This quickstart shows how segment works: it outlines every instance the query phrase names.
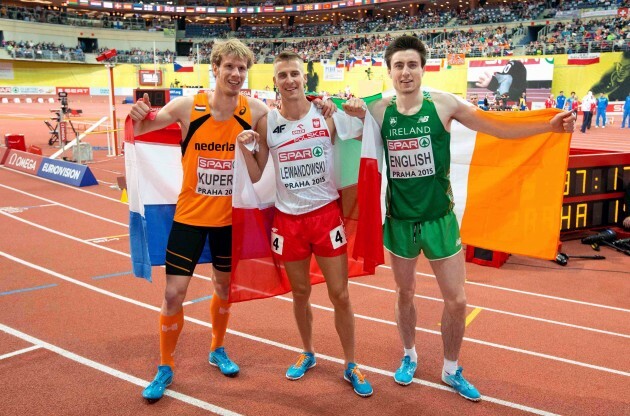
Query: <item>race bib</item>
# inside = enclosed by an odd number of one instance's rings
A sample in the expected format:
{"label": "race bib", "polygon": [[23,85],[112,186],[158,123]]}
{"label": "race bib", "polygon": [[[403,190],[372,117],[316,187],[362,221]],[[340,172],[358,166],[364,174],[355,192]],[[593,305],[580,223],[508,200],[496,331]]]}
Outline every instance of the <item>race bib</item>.
{"label": "race bib", "polygon": [[404,178],[417,178],[435,175],[435,163],[430,136],[424,136],[416,138],[387,141],[388,151],[388,161],[391,179]]}
{"label": "race bib", "polygon": [[216,159],[199,157],[197,172],[198,179],[196,191],[197,194],[212,196],[231,196],[233,187],[233,160]]}
{"label": "race bib", "polygon": [[276,233],[272,232],[271,235],[271,248],[273,252],[279,255],[282,255],[283,251],[283,246],[284,238]]}
{"label": "race bib", "polygon": [[333,249],[337,249],[342,246],[346,244],[347,242],[343,225],[339,225],[339,226],[330,231],[330,236],[331,242]]}
{"label": "race bib", "polygon": [[281,180],[285,187],[290,190],[298,190],[325,183],[327,175],[326,174],[327,169],[326,162],[324,155],[324,150],[322,146],[313,146],[315,147],[279,152],[278,155],[279,167]]}

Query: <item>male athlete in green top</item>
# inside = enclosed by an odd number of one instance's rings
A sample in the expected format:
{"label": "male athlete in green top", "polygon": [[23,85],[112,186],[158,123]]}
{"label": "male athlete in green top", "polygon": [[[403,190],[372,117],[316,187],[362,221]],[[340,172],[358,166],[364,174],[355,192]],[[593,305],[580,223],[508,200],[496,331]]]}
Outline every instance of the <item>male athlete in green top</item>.
{"label": "male athlete in green top", "polygon": [[415,268],[419,254],[423,251],[430,261],[444,300],[444,307],[441,324],[444,358],[442,381],[451,386],[462,396],[475,402],[482,398],[476,388],[463,378],[458,358],[465,327],[466,296],[464,291],[465,269],[458,224],[453,211],[453,199],[449,177],[451,120],[457,120],[470,129],[503,138],[518,138],[546,132],[574,132],[575,116],[570,112],[559,113],[546,123],[533,123],[525,120],[517,127],[493,121],[483,116],[483,111],[449,93],[438,91],[424,91],[420,89],[426,58],[426,49],[420,40],[411,36],[401,36],[392,41],[385,53],[385,61],[396,92],[396,99],[384,99],[370,105],[370,110],[381,127],[387,163],[386,217],[384,227],[384,245],[391,254],[391,263],[397,287],[396,319],[404,348],[404,356],[400,367],[395,374],[395,381],[402,385],[410,385],[417,366],[417,354],[415,348],[416,311],[414,303],[415,287]]}

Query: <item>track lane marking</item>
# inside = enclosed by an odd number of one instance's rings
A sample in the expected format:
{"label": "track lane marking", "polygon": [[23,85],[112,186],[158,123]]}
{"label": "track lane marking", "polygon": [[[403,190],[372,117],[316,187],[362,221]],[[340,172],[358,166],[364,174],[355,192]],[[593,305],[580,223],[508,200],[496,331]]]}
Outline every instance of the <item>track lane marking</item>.
{"label": "track lane marking", "polygon": [[[133,304],[155,312],[159,312],[160,308],[99,288],[54,271],[32,263],[0,251],[0,255],[10,260],[23,265],[82,287],[113,298],[119,300]],[[250,340],[273,346],[290,351],[298,353],[302,352],[303,348],[295,347],[264,338],[238,331],[227,329],[228,333]],[[482,400],[489,402],[535,414],[546,416],[555,416],[556,414],[550,412],[484,395]],[[414,378],[412,382],[428,387],[457,394],[452,388],[446,386],[421,379]],[[389,377],[394,377],[394,372],[388,371],[362,364],[360,369]],[[317,358],[343,365],[344,359],[318,353]],[[195,318],[184,316],[185,320],[208,328],[212,328],[211,323]],[[138,379],[143,383],[142,386],[146,386],[148,382]],[[0,329],[9,328],[0,323]]]}
{"label": "track lane marking", "polygon": [[0,183],[0,187],[16,192],[26,195],[33,198],[39,199],[64,208],[104,221],[108,222],[128,228],[128,224],[109,219],[77,208],[72,207],[68,205],[58,202],[52,200],[47,198],[38,196]]}
{"label": "track lane marking", "polygon": [[[630,339],[630,335],[626,334],[613,332],[590,327],[582,326],[559,321],[536,317],[517,313],[480,306],[468,303],[467,306],[474,308],[478,307],[491,312],[542,322],[562,326],[593,332]],[[365,287],[386,292],[396,294],[395,290],[350,280],[349,284]],[[415,294],[414,296],[421,299],[435,301],[443,303],[443,299]]]}
{"label": "track lane marking", "polygon": [[[599,304],[559,297],[514,289],[498,286],[485,284],[466,280],[466,284],[490,288],[492,289],[501,290],[537,297],[584,305],[630,313],[630,309],[626,309],[622,308]],[[21,190],[0,184],[0,186],[30,196],[55,203],[66,207],[73,210],[79,211],[93,217],[128,227],[128,224],[126,224],[107,219],[103,217],[70,207],[42,197],[37,196]],[[37,177],[38,178],[55,184],[64,186],[77,191],[85,192],[89,194],[116,202],[120,202],[119,200],[107,197],[78,188],[61,183]],[[435,275],[420,272],[416,272],[416,275],[435,278]],[[31,177],[34,176],[21,172],[11,170],[7,168],[1,167],[0,168],[5,169]],[[381,265],[377,267],[391,270],[391,266]]]}
{"label": "track lane marking", "polygon": [[[501,290],[510,292],[551,299],[566,302],[573,303],[607,309],[630,313],[630,309],[626,309],[622,308],[599,304],[576,300],[531,292],[515,289],[481,283],[466,280],[466,284],[484,287],[492,289]],[[428,277],[435,279],[435,275],[420,272],[416,272],[416,275]],[[391,266],[381,265],[377,267],[391,270]]]}
{"label": "track lane marking", "polygon": [[[10,327],[0,323],[0,330],[35,345],[29,349],[34,349],[43,348],[78,363],[91,368],[141,387],[146,387],[150,382],[92,360],[49,343]],[[167,389],[164,393],[165,396],[169,396],[186,403],[217,414],[227,416],[239,416],[239,414],[185,394],[177,392],[171,389]]]}
{"label": "track lane marking", "polygon": [[38,345],[34,345],[29,347],[28,347],[9,353],[2,355],[0,355],[0,361],[4,360],[5,359],[23,354],[32,351],[42,348]]}
{"label": "track lane marking", "polygon": [[[630,376],[630,374],[622,371],[594,365],[577,361],[567,359],[547,354],[535,352],[514,347],[489,342],[472,338],[464,337],[464,340],[483,345],[525,354],[576,365],[598,370],[622,375],[626,376]],[[129,257],[131,255],[104,247],[75,238],[71,236],[66,236],[79,242]],[[395,325],[397,323],[354,313],[356,317],[372,321],[384,323],[390,325]],[[11,217],[19,221],[31,224],[36,227],[45,229],[47,228],[31,222],[0,211],[0,214]],[[442,336],[440,332],[418,327],[415,327],[417,331],[425,332]],[[333,309],[318,305],[312,303],[311,307],[319,309],[333,311]],[[194,274],[194,276],[207,280],[212,281],[210,277]],[[274,298],[292,301],[292,299],[279,296]],[[53,231],[54,233],[65,236],[65,234]]]}
{"label": "track lane marking", "polygon": [[466,318],[465,323],[465,327],[468,327],[470,324],[477,316],[483,309],[483,308],[478,307],[474,309],[473,310]]}

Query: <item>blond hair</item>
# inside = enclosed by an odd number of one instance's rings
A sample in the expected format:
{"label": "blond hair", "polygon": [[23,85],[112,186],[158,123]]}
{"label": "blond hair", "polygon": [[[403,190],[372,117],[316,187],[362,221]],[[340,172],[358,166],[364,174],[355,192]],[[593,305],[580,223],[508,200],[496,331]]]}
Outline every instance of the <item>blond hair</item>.
{"label": "blond hair", "polygon": [[210,57],[211,63],[220,66],[223,56],[232,55],[247,61],[247,68],[250,69],[254,62],[254,56],[251,50],[241,41],[234,38],[223,41],[215,41]]}

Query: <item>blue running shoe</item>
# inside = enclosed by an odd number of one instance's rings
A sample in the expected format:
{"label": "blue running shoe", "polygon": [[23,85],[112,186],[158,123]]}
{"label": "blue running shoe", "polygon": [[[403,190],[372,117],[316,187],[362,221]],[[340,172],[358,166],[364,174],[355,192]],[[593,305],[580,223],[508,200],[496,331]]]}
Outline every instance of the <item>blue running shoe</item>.
{"label": "blue running shoe", "polygon": [[344,379],[352,384],[355,393],[363,397],[370,397],[373,393],[373,389],[369,382],[365,378],[361,373],[356,363],[349,363],[347,368],[344,373]]}
{"label": "blue running shoe", "polygon": [[448,374],[443,371],[442,374],[442,381],[446,384],[450,386],[463,397],[469,400],[477,402],[481,399],[481,396],[477,389],[465,379],[462,375],[463,368],[460,366],[457,370],[455,374],[451,375]]}
{"label": "blue running shoe", "polygon": [[302,352],[299,357],[297,362],[288,369],[286,373],[286,378],[290,380],[297,380],[303,377],[308,370],[316,365],[316,360],[314,354],[309,352]]}
{"label": "blue running shoe", "polygon": [[165,365],[158,366],[158,371],[153,381],[144,389],[142,394],[144,398],[150,402],[154,402],[162,398],[164,394],[165,389],[172,383],[173,376],[173,372],[170,366]]}
{"label": "blue running shoe", "polygon": [[401,385],[405,386],[411,384],[417,367],[417,363],[411,361],[410,357],[406,355],[401,361],[401,365],[396,372],[394,376],[395,382]]}
{"label": "blue running shoe", "polygon": [[239,367],[231,360],[229,358],[224,350],[224,347],[220,347],[212,351],[209,355],[209,363],[214,366],[218,367],[220,369],[221,373],[229,377],[235,377],[239,372]]}

